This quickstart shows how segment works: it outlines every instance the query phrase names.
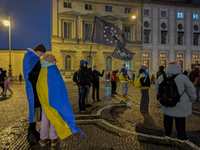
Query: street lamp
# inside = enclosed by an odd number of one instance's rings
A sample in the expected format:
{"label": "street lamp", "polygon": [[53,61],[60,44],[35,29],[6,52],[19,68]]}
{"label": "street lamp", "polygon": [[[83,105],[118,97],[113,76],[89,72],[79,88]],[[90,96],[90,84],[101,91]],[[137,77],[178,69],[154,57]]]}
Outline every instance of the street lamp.
{"label": "street lamp", "polygon": [[10,17],[8,17],[8,20],[4,20],[3,22],[5,26],[9,26],[9,77],[11,80],[12,76],[12,70],[11,65],[12,67],[11,62],[11,26]]}

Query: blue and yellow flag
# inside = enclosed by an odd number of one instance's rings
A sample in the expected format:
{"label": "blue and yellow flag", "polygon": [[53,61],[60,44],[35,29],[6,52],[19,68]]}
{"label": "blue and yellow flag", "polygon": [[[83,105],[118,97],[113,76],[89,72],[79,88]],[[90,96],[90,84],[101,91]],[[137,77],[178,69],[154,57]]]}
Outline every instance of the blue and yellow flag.
{"label": "blue and yellow flag", "polygon": [[28,78],[29,78],[29,77],[28,73],[29,74],[36,64],[40,59],[40,58],[32,49],[28,48],[27,51],[27,53],[25,53],[23,61],[23,70],[24,78],[26,85],[26,91],[27,97],[29,104],[29,122],[33,122],[34,116],[34,97],[33,88],[31,83]]}
{"label": "blue and yellow flag", "polygon": [[75,119],[73,111],[70,104],[66,87],[61,75],[56,65],[52,65],[45,68],[41,68],[36,87],[38,96],[41,104],[48,118],[55,128],[60,139],[64,139],[74,133],[78,132],[84,135],[84,134],[75,124]]}

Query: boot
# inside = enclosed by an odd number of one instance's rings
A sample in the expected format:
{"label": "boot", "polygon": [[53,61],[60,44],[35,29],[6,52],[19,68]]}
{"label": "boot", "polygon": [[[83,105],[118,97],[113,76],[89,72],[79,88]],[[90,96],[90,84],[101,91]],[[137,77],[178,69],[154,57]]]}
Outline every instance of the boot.
{"label": "boot", "polygon": [[34,145],[39,141],[34,132],[35,131],[29,131],[27,137],[27,139],[30,144],[30,145]]}

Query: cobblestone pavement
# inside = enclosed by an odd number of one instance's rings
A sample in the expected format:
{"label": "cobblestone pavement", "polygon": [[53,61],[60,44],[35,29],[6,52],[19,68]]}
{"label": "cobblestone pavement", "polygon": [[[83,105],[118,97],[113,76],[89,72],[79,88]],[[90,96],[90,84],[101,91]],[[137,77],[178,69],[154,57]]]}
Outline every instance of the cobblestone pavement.
{"label": "cobblestone pavement", "polygon": [[[15,83],[10,86],[14,93],[14,94],[5,98],[0,97],[0,150],[6,150],[25,149],[36,150],[40,149],[45,150],[51,149],[66,150],[152,150],[161,150],[200,149],[200,102],[198,101],[193,104],[193,114],[186,119],[186,127],[187,135],[190,140],[184,143],[179,142],[177,139],[177,135],[174,124],[173,133],[174,138],[168,139],[164,138],[163,117],[159,103],[156,99],[155,84],[149,89],[150,99],[149,114],[141,114],[139,110],[141,93],[139,89],[134,87],[132,82],[129,85],[128,97],[132,103],[130,108],[126,106],[126,102],[122,101],[121,96],[121,86],[119,83],[117,89],[118,95],[111,96],[110,91],[111,89],[103,84],[100,87],[100,96],[101,102],[93,102],[91,97],[92,91],[90,91],[89,100],[88,100],[92,107],[88,109],[91,113],[85,116],[79,112],[78,105],[77,86],[72,83],[66,85],[71,103],[75,116],[77,126],[87,135],[84,137],[77,133],[61,141],[55,147],[51,148],[50,144],[42,148],[39,143],[34,146],[30,146],[26,140],[28,124],[28,103],[26,98],[25,87],[25,83]],[[40,129],[40,122],[37,125],[38,132]]]}

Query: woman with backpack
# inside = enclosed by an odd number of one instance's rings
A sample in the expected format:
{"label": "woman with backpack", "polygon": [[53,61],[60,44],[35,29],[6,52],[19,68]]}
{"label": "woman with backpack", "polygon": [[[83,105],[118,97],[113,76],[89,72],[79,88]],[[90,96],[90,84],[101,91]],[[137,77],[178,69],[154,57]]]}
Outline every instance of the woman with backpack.
{"label": "woman with backpack", "polygon": [[[167,78],[171,77],[175,74],[177,76],[173,79],[176,85],[178,92],[180,95],[179,102],[176,103],[175,106],[165,106],[161,104],[161,108],[164,115],[164,121],[165,135],[166,139],[171,137],[173,122],[174,117],[175,119],[176,126],[178,137],[181,143],[187,140],[185,128],[186,120],[187,116],[191,115],[192,111],[192,104],[196,99],[196,91],[194,86],[191,82],[188,77],[181,73],[181,67],[175,62],[170,62],[166,70],[166,74]],[[161,86],[164,80],[165,74],[164,74],[160,76],[159,77],[156,84],[156,89],[160,100],[161,100],[160,96],[163,95],[170,95],[170,93],[165,93],[161,92]]]}

